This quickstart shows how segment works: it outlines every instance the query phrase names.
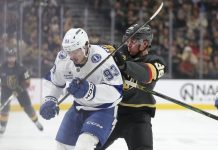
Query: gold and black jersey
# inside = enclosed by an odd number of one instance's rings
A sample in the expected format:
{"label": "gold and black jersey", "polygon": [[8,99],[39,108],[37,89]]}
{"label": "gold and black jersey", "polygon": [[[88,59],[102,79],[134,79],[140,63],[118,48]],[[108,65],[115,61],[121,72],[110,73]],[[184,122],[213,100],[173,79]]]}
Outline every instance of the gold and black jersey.
{"label": "gold and black jersey", "polygon": [[2,88],[5,88],[9,90],[15,90],[20,86],[23,81],[28,79],[30,78],[30,74],[29,73],[25,67],[17,63],[16,63],[14,67],[10,68],[11,67],[8,67],[7,63],[3,63],[0,67],[0,72],[1,84]]}
{"label": "gold and black jersey", "polygon": [[[128,58],[126,62],[126,69],[122,71],[122,74],[124,79],[124,86],[123,99],[120,103],[120,114],[125,113],[123,114],[127,114],[132,113],[133,110],[134,112],[141,111],[145,111],[151,115],[152,116],[156,115],[155,114],[156,105],[155,107],[156,102],[152,94],[143,91],[135,88],[130,85],[126,84],[125,81],[128,81],[133,82],[146,87],[152,90],[153,90],[155,86],[157,81],[163,76],[166,71],[166,66],[162,58],[154,54],[148,54],[148,55],[140,57],[134,58]],[[124,47],[123,49],[127,51],[127,47]],[[129,62],[128,59],[132,59]]]}

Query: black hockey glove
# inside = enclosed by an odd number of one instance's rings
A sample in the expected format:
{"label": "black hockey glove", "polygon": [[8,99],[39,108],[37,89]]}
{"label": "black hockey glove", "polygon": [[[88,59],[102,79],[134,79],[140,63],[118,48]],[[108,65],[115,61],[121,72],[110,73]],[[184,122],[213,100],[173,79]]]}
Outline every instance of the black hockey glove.
{"label": "black hockey glove", "polygon": [[115,53],[113,57],[116,63],[120,70],[125,70],[126,66],[126,61],[127,57],[122,51],[119,51],[115,52]]}

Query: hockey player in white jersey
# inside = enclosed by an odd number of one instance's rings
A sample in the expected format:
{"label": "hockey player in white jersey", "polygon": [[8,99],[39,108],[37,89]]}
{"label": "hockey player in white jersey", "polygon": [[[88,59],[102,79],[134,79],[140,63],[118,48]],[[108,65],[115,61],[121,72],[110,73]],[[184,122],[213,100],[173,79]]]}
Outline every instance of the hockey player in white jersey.
{"label": "hockey player in white jersey", "polygon": [[44,118],[48,120],[54,117],[59,112],[59,108],[57,105],[58,99],[61,93],[62,89],[66,86],[66,82],[69,81],[70,83],[67,89],[71,97],[74,102],[71,108],[66,113],[61,124],[56,137],[59,149],[68,150],[94,150],[95,146],[100,146],[104,144],[109,136],[116,122],[117,104],[121,101],[122,95],[122,85],[123,83],[120,71],[117,66],[112,57],[111,57],[106,61],[85,80],[82,79],[95,68],[100,62],[106,58],[109,54],[105,49],[98,45],[90,45],[87,34],[82,28],[71,28],[65,35],[62,44],[63,50],[59,52],[55,61],[55,64],[47,78],[53,86],[51,90],[44,99],[44,102],[40,108],[40,115]]}

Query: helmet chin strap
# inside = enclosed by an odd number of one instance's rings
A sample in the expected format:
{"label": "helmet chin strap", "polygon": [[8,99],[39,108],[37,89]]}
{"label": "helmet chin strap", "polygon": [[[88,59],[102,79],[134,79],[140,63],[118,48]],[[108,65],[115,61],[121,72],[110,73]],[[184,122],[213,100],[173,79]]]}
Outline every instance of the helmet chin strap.
{"label": "helmet chin strap", "polygon": [[[85,46],[81,48],[83,53],[85,54],[83,55],[87,58],[89,54],[89,47],[90,47],[87,41],[85,45]],[[86,52],[86,50],[87,50],[87,51]]]}
{"label": "helmet chin strap", "polygon": [[86,50],[86,47],[83,47],[81,48],[83,53],[86,58],[88,57],[89,53],[88,46]]}

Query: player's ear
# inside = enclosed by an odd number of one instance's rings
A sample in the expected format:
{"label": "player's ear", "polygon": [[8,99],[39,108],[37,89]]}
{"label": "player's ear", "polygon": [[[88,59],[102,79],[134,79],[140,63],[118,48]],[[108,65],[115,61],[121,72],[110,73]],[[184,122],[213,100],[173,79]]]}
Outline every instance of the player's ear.
{"label": "player's ear", "polygon": [[147,49],[149,47],[149,43],[146,39],[145,41],[144,39],[143,44],[144,49]]}

